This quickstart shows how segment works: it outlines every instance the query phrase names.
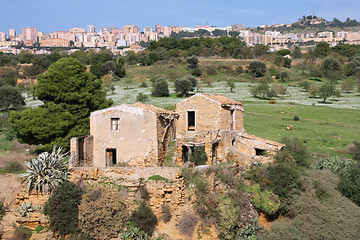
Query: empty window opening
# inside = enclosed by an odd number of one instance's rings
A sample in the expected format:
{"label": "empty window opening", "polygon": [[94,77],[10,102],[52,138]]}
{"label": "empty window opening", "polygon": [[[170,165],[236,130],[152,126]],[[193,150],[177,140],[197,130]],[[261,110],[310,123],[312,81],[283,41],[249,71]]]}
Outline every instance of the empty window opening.
{"label": "empty window opening", "polygon": [[231,143],[232,146],[235,146],[235,139],[233,139]]}
{"label": "empty window opening", "polygon": [[187,112],[188,114],[188,131],[195,131],[195,111],[189,111]]}
{"label": "empty window opening", "polygon": [[111,118],[111,130],[116,131],[120,130],[120,119],[118,118]]}
{"label": "empty window opening", "polygon": [[256,154],[258,156],[262,156],[266,155],[266,150],[262,149],[255,148]]}
{"label": "empty window opening", "polygon": [[230,110],[230,130],[234,130],[235,128],[235,119],[234,116],[235,118],[234,110]]}
{"label": "empty window opening", "polygon": [[112,166],[117,164],[116,155],[116,149],[106,149],[106,166]]}

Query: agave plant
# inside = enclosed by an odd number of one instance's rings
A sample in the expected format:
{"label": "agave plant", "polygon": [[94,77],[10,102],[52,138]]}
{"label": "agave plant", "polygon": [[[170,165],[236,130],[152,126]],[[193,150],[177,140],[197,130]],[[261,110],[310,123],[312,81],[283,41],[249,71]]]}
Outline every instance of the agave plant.
{"label": "agave plant", "polygon": [[39,205],[32,206],[32,204],[30,200],[27,204],[25,201],[21,204],[20,205],[20,209],[19,207],[18,211],[22,217],[26,217],[24,216],[30,217],[30,213],[33,212],[39,212],[41,210],[41,206]]}
{"label": "agave plant", "polygon": [[28,183],[27,184],[27,191],[33,190],[39,193],[47,193],[52,191],[56,186],[64,181],[69,179],[68,160],[68,153],[65,153],[63,148],[54,146],[52,153],[45,152],[40,154],[37,159],[32,159],[28,161],[24,161],[27,168],[26,173],[19,175],[19,177],[25,177],[24,182]]}

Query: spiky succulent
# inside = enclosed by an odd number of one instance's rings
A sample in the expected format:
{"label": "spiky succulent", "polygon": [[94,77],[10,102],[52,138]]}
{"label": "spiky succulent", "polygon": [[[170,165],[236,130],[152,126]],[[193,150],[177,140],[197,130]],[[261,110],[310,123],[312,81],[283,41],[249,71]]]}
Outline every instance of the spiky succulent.
{"label": "spiky succulent", "polygon": [[24,216],[30,217],[30,213],[33,212],[39,212],[41,210],[41,206],[40,205],[36,205],[32,206],[32,204],[30,200],[27,204],[25,201],[21,204],[20,205],[20,209],[19,207],[18,211],[22,217],[26,217]]}
{"label": "spiky succulent", "polygon": [[55,145],[51,153],[45,152],[40,154],[37,159],[32,159],[28,161],[24,161],[27,168],[26,172],[18,177],[25,177],[24,182],[28,183],[27,184],[27,191],[31,190],[42,193],[47,193],[52,191],[56,186],[64,181],[69,179],[68,160],[68,153],[65,153],[62,147],[58,147],[58,149]]}

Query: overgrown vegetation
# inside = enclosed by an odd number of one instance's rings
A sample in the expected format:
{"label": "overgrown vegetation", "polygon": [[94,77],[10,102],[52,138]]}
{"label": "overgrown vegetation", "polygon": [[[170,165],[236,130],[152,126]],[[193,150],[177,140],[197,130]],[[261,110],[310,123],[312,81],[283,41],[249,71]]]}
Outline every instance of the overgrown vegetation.
{"label": "overgrown vegetation", "polygon": [[84,195],[79,206],[79,226],[83,234],[94,239],[101,239],[116,238],[121,230],[128,224],[129,218],[129,214],[128,209],[123,199],[118,192],[110,189],[100,188],[91,190]]}
{"label": "overgrown vegetation", "polygon": [[172,216],[170,206],[167,204],[165,203],[161,205],[162,213],[162,217],[161,219],[166,223],[167,223],[171,220]]}
{"label": "overgrown vegetation", "polygon": [[190,162],[193,162],[196,166],[201,165],[207,164],[206,163],[207,159],[207,155],[205,151],[205,147],[203,146],[195,146],[192,151],[190,155],[189,153],[189,158]]}
{"label": "overgrown vegetation", "polygon": [[49,216],[50,220],[50,229],[57,232],[64,237],[68,235],[74,235],[79,233],[79,228],[78,219],[79,211],[78,207],[81,202],[83,191],[80,187],[73,183],[68,181],[65,181],[54,190],[51,195],[44,207],[44,213]]}
{"label": "overgrown vegetation", "polygon": [[22,226],[18,227],[16,227],[14,231],[14,235],[12,239],[10,240],[29,240],[32,235],[32,230],[26,227]]}
{"label": "overgrown vegetation", "polygon": [[155,225],[157,224],[158,220],[157,218],[150,208],[147,204],[146,202],[142,201],[139,206],[136,210],[132,212],[130,219],[134,224],[137,227],[141,230],[147,233],[151,236],[153,233],[155,229]]}
{"label": "overgrown vegetation", "polygon": [[5,217],[6,211],[6,206],[4,202],[4,199],[0,199],[0,222],[2,219],[4,215]]}

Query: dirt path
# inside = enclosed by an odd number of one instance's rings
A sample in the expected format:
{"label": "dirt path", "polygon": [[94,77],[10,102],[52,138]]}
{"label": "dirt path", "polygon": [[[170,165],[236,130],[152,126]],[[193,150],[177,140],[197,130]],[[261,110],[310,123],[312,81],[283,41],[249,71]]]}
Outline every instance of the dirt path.
{"label": "dirt path", "polygon": [[0,199],[4,199],[5,205],[9,207],[2,221],[0,221],[0,224],[3,229],[4,232],[3,239],[7,239],[12,236],[13,229],[13,225],[15,221],[15,216],[12,212],[12,209],[15,203],[17,194],[21,189],[21,182],[19,178],[18,179],[17,174],[13,174],[7,173],[9,174],[0,174]]}

